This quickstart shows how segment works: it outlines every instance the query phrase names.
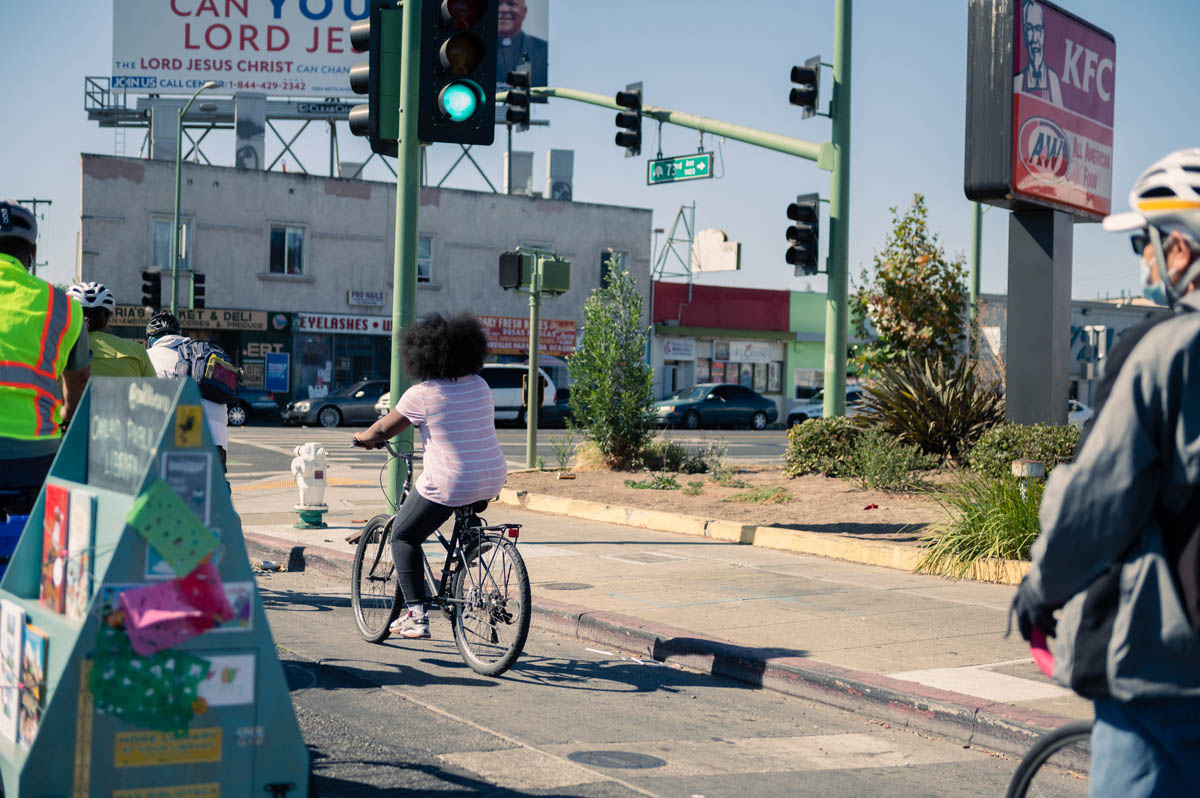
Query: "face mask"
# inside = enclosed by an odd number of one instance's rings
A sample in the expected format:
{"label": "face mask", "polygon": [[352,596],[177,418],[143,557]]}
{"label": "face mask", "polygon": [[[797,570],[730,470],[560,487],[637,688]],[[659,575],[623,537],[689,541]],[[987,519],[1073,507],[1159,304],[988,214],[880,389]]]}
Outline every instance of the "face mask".
{"label": "face mask", "polygon": [[1143,260],[1140,264],[1141,271],[1140,276],[1143,288],[1142,292],[1144,297],[1158,305],[1167,306],[1168,300],[1165,285],[1161,280],[1150,285],[1151,272],[1149,267]]}

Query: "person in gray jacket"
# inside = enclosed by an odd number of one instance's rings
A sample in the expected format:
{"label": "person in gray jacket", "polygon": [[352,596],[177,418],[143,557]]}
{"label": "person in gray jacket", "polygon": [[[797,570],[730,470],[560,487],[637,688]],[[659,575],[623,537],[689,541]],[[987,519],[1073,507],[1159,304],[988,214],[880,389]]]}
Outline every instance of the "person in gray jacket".
{"label": "person in gray jacket", "polygon": [[[1073,463],[1058,466],[1048,479],[1039,514],[1042,534],[1033,546],[1031,569],[1012,602],[1020,633],[1028,641],[1035,627],[1054,639],[1055,679],[1094,701],[1090,790],[1093,796],[1194,795],[1200,780],[1200,312],[1179,312],[1145,332],[1119,369],[1108,400]],[[1145,170],[1129,195],[1134,212],[1106,217],[1105,230],[1129,232],[1142,263],[1144,294],[1176,311],[1200,309],[1200,148],[1172,153]]]}

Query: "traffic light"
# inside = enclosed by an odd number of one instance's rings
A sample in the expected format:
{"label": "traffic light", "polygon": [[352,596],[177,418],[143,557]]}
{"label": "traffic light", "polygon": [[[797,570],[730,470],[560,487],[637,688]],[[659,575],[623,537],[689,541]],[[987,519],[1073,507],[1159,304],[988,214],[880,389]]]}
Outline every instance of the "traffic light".
{"label": "traffic light", "polygon": [[506,80],[510,87],[507,93],[505,102],[508,107],[506,114],[506,121],[508,125],[528,126],[530,115],[529,106],[530,100],[529,87],[531,82],[527,65],[507,73]]}
{"label": "traffic light", "polygon": [[161,284],[159,272],[150,270],[144,270],[141,272],[142,282],[142,291],[141,302],[142,306],[156,309],[162,306],[162,299]]}
{"label": "traffic light", "polygon": [[205,306],[205,275],[192,272],[192,298],[191,307],[194,309],[203,309]]}
{"label": "traffic light", "polygon": [[625,90],[617,93],[615,99],[617,105],[628,110],[617,112],[615,119],[618,131],[614,139],[617,145],[625,148],[626,157],[635,157],[640,155],[641,149],[642,103],[642,82],[627,84]]}
{"label": "traffic light", "polygon": [[804,66],[793,66],[791,70],[791,82],[797,85],[792,88],[789,95],[789,102],[793,105],[800,106],[803,110],[802,118],[808,118],[816,114],[819,101],[820,68],[821,64],[820,55],[805,60]]}
{"label": "traffic light", "polygon": [[[545,397],[545,390],[547,386],[546,378],[540,374],[538,376],[538,392],[536,406],[540,407],[543,405]],[[522,407],[529,407],[528,375],[526,372],[522,374],[521,399],[522,403]]]}
{"label": "traffic light", "polygon": [[531,286],[534,264],[532,254],[513,251],[501,253],[499,261],[499,284],[505,290]]}
{"label": "traffic light", "polygon": [[786,262],[794,266],[794,276],[818,274],[819,226],[819,195],[814,193],[797,196],[797,201],[787,206],[787,217],[795,223],[787,228],[786,235],[789,245],[786,254]]}
{"label": "traffic light", "polygon": [[395,0],[370,0],[369,17],[352,24],[350,32],[351,48],[358,52],[368,52],[368,61],[355,64],[350,70],[350,86],[355,93],[368,95],[368,103],[354,106],[349,113],[349,128],[354,135],[368,137],[373,152],[396,157],[399,132],[399,97],[402,68],[401,56],[402,12],[396,5]]}
{"label": "traffic light", "polygon": [[421,141],[489,145],[494,142],[497,47],[498,0],[422,0],[421,25],[418,136]]}

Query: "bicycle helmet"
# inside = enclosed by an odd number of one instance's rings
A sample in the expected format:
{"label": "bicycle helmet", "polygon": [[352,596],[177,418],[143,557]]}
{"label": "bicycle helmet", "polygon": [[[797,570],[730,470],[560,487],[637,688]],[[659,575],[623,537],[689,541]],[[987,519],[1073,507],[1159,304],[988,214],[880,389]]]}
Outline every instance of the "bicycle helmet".
{"label": "bicycle helmet", "polygon": [[181,334],[182,330],[179,320],[172,314],[166,311],[162,311],[153,315],[147,324],[146,333],[148,338],[171,334]]}
{"label": "bicycle helmet", "polygon": [[115,312],[116,301],[106,285],[95,282],[75,283],[68,288],[67,295],[78,300],[84,309],[101,308],[111,313]]}
{"label": "bicycle helmet", "polygon": [[32,245],[36,244],[37,234],[37,223],[33,213],[26,208],[13,201],[0,201],[0,238],[13,237],[23,240]]}
{"label": "bicycle helmet", "polygon": [[1171,305],[1180,296],[1182,288],[1190,284],[1200,273],[1200,258],[1173,284],[1166,276],[1165,258],[1161,240],[1175,230],[1184,235],[1195,250],[1200,251],[1200,147],[1174,152],[1155,162],[1140,175],[1130,192],[1130,204],[1134,211],[1106,216],[1102,224],[1105,231],[1120,232],[1148,229],[1154,246],[1158,269],[1167,290]]}

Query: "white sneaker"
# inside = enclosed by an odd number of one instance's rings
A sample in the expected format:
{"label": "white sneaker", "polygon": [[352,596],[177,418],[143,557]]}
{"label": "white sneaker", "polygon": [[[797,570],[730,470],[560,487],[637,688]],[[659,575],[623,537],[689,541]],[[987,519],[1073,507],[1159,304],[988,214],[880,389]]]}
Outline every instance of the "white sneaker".
{"label": "white sneaker", "polygon": [[396,634],[407,639],[426,639],[431,638],[428,614],[423,609],[409,608],[403,615],[398,618],[390,625],[389,630],[392,634]]}

